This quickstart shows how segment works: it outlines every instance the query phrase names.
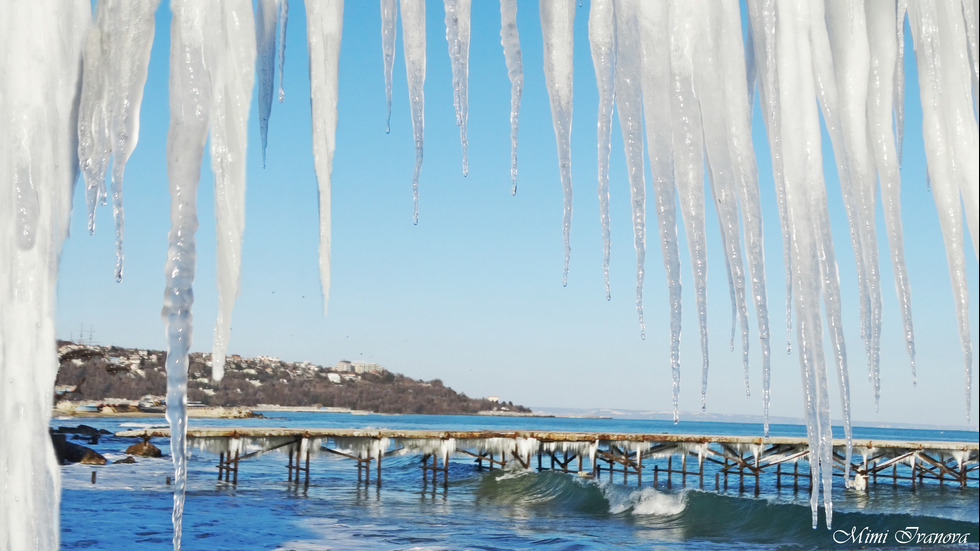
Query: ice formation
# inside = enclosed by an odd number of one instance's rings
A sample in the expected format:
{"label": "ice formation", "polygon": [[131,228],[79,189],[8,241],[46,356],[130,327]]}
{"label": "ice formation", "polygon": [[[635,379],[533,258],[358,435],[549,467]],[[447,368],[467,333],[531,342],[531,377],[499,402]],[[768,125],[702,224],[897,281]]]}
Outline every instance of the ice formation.
{"label": "ice formation", "polygon": [[423,156],[424,104],[424,84],[426,68],[425,0],[401,0],[399,3],[401,12],[403,47],[406,68],[416,159],[412,182],[414,205],[413,221],[417,225],[419,212],[419,185]]}
{"label": "ice formation", "polygon": [[179,550],[186,475],[187,373],[192,331],[193,284],[195,268],[196,195],[205,143],[210,130],[212,166],[215,174],[215,206],[218,266],[219,311],[216,325],[212,366],[214,379],[221,379],[232,307],[238,291],[242,234],[244,227],[244,166],[248,116],[256,51],[252,6],[247,0],[202,4],[195,1],[172,1],[170,88],[171,117],[167,146],[167,161],[171,192],[171,226],[167,258],[163,314],[168,340],[167,371],[168,375],[167,416],[172,431],[171,448],[175,469],[174,510],[174,547]]}
{"label": "ice formation", "polygon": [[257,86],[259,121],[260,126],[263,168],[266,164],[266,152],[268,140],[268,128],[271,111],[273,93],[275,86],[276,40],[279,5],[279,0],[259,0],[256,5],[255,16],[255,22],[257,53],[256,74],[258,82]]}
{"label": "ice formation", "polygon": [[615,35],[614,31],[615,17],[612,0],[595,0],[590,4],[589,23],[589,39],[598,90],[599,101],[597,131],[598,155],[598,191],[603,247],[603,271],[607,301],[611,298],[609,271],[611,251],[611,238],[609,216],[609,170],[612,118],[614,105],[615,61]]}
{"label": "ice formation", "polygon": [[517,188],[517,154],[518,132],[518,117],[523,87],[523,68],[519,37],[516,21],[517,11],[516,0],[500,0],[501,20],[501,40],[509,79],[511,83],[511,111],[510,115],[511,129],[511,164],[512,194],[516,194]]}
{"label": "ice formation", "polygon": [[311,2],[306,2],[307,20],[307,31],[313,127],[314,166],[318,184],[320,242],[319,240],[319,263],[324,312],[326,315],[330,286],[331,177],[337,119],[339,53],[342,30],[343,0],[330,0],[323,2]]}
{"label": "ice formation", "polygon": [[[815,525],[821,491],[829,527],[833,462],[828,385],[836,380],[849,438],[849,388],[840,291],[824,185],[821,119],[832,141],[858,273],[861,336],[876,397],[882,312],[874,197],[880,191],[905,341],[915,371],[909,283],[903,257],[899,191],[904,119],[904,32],[907,13],[917,63],[928,174],[944,239],[964,360],[967,412],[970,407],[972,354],[965,250],[968,231],[976,258],[978,242],[977,1],[933,0],[836,3],[801,0],[746,0],[747,18],[743,23],[734,0],[709,7],[684,1],[597,0],[590,5],[590,41],[602,98],[598,123],[600,197],[606,197],[612,107],[618,106],[629,175],[637,262],[637,306],[641,321],[644,241],[642,143],[646,140],[670,305],[670,356],[676,420],[680,373],[681,288],[676,211],[678,201],[690,254],[702,352],[702,393],[705,397],[708,372],[704,181],[707,174],[721,233],[733,311],[732,344],[739,324],[743,364],[749,362],[748,293],[755,307],[763,364],[763,410],[768,411],[769,336],[757,175],[748,112],[757,92],[769,140],[785,267],[787,335],[796,335],[813,472],[812,510]],[[90,210],[105,199],[104,180],[112,159],[111,194],[117,234],[117,279],[122,273],[122,179],[127,159],[135,147],[156,0],[99,0],[94,21],[89,0],[0,2],[0,129],[1,219],[10,221],[0,235],[0,252],[8,267],[0,272],[0,371],[4,380],[0,461],[6,504],[0,523],[5,548],[58,547],[58,474],[46,434],[55,371],[53,314],[57,260],[67,228],[73,182],[81,171]],[[238,280],[243,222],[245,133],[254,69],[259,77],[259,121],[265,154],[276,52],[282,101],[287,0],[259,0],[254,21],[251,2],[171,0],[170,125],[167,146],[171,215],[163,314],[168,338],[168,408],[175,465],[174,544],[179,547],[185,473],[187,353],[190,347],[195,261],[196,193],[207,136],[215,172],[218,239],[219,317],[215,327],[214,376],[219,379]],[[320,188],[321,278],[325,307],[329,290],[330,178],[336,124],[338,64],[343,2],[307,2],[316,174]],[[563,194],[564,284],[568,275],[572,194],[570,151],[575,0],[558,0],[540,3],[545,78],[553,120]],[[401,0],[402,31],[416,158],[413,185],[416,223],[424,128],[425,1]],[[455,99],[466,173],[466,62],[469,2],[445,0]],[[514,0],[501,0],[501,37],[511,88],[511,176],[516,190],[517,120],[524,80]],[[382,0],[382,42],[389,118],[397,1]],[[539,444],[527,440],[516,451],[522,455]]]}
{"label": "ice formation", "polygon": [[123,273],[123,216],[122,193],[125,166],[136,145],[139,132],[139,115],[154,33],[154,16],[159,0],[121,1],[108,0],[98,3],[96,20],[88,32],[83,57],[83,76],[78,127],[78,147],[79,163],[85,182],[87,204],[89,209],[89,231],[94,233],[96,205],[105,201],[105,179],[110,157],[113,161],[110,190],[116,234],[116,254],[115,279],[121,281]]}
{"label": "ice formation", "polygon": [[3,494],[0,514],[0,546],[9,549],[57,549],[59,544],[60,472],[47,431],[51,413],[51,393],[58,368],[54,327],[56,276],[61,245],[67,234],[73,187],[77,174],[77,110],[86,27],[77,23],[91,18],[91,4],[86,0],[68,2],[0,2],[0,74],[5,75],[0,100],[0,216],[4,223],[0,236],[0,257],[5,261],[0,273],[0,420],[3,428],[0,444],[0,486]]}
{"label": "ice formation", "polygon": [[575,9],[575,0],[557,0],[553,2],[540,2],[540,17],[544,56],[544,75],[549,98],[557,145],[560,176],[564,199],[563,218],[564,262],[562,285],[567,285],[570,257],[570,233],[572,213],[571,140],[573,78],[573,28]]}
{"label": "ice formation", "polygon": [[470,0],[444,0],[446,33],[452,70],[453,100],[456,116],[456,123],[460,130],[460,135],[462,150],[462,172],[464,176],[468,175],[468,142],[467,135],[468,103],[468,69],[470,34],[470,18],[471,4]]}

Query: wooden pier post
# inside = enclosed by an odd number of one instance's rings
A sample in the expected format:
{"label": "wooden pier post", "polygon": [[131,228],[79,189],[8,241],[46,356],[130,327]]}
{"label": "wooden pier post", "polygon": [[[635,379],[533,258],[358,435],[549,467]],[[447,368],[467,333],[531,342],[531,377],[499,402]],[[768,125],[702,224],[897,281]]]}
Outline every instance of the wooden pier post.
{"label": "wooden pier post", "polygon": [[685,453],[681,456],[682,462],[682,488],[686,488],[686,479],[687,473],[686,462],[687,454]]}
{"label": "wooden pier post", "polygon": [[[304,483],[307,487],[309,484],[309,471],[310,457],[311,453],[308,446],[307,449],[305,463],[305,478]],[[237,472],[238,454],[236,451],[236,484],[237,482]]]}
{"label": "wooden pier post", "polygon": [[727,491],[728,487],[728,474],[729,460],[727,456],[725,457],[724,466],[724,490]]}
{"label": "wooden pier post", "polygon": [[699,489],[703,490],[704,486],[703,478],[704,476],[704,463],[703,459],[699,456]]}
{"label": "wooden pier post", "polygon": [[642,487],[642,477],[643,461],[643,457],[642,453],[638,453],[637,472],[636,471],[637,478],[637,485]]}

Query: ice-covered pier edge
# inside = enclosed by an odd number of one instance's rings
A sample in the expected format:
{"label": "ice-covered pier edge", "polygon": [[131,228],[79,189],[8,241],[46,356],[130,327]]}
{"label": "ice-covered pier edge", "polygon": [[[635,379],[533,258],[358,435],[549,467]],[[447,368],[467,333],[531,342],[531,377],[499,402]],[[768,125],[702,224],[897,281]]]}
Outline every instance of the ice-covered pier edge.
{"label": "ice-covered pier edge", "polygon": [[[709,8],[686,0],[660,1],[614,0],[596,37],[620,58],[602,72],[615,75],[613,95],[636,94],[637,64],[645,113],[661,239],[671,292],[672,339],[679,339],[680,313],[674,199],[679,200],[697,283],[704,280],[704,175],[707,171],[722,230],[735,319],[741,321],[743,357],[747,351],[746,294],[751,292],[763,341],[769,339],[756,204],[759,190],[752,144],[746,132],[749,100],[759,93],[772,154],[787,277],[787,321],[793,306],[814,472],[822,472],[829,525],[830,437],[828,380],[838,383],[847,414],[847,367],[840,327],[840,300],[821,164],[820,116],[832,140],[858,268],[863,344],[871,376],[876,381],[882,312],[874,216],[879,187],[908,349],[915,352],[904,264],[898,188],[904,78],[901,64],[906,8],[918,64],[928,170],[946,247],[966,372],[965,395],[970,400],[972,357],[964,249],[968,230],[976,258],[978,241],[977,0],[940,0],[844,2],[747,0],[748,41],[743,41],[735,0]],[[106,195],[103,182],[110,155],[113,159],[111,192],[120,239],[122,234],[122,167],[135,144],[149,36],[139,29],[160,0],[99,0],[94,22],[91,0],[5,0],[0,3],[0,307],[0,493],[0,538],[7,549],[58,547],[58,472],[47,435],[52,387],[56,371],[54,305],[59,252],[66,233],[73,189],[80,170],[86,176],[86,195],[93,205]],[[245,146],[240,128],[248,113],[256,36],[248,0],[203,3],[173,0],[171,107],[174,120],[167,147],[175,213],[168,262],[167,316],[173,357],[171,403],[183,403],[181,350],[188,347],[194,256],[193,176],[209,131],[223,205],[219,210],[223,317],[215,333],[218,358],[236,290],[243,172],[236,162]],[[569,32],[577,3],[542,0],[542,28],[549,50],[549,92],[555,106],[557,140],[567,140],[572,95]],[[321,112],[336,112],[336,51],[341,29],[322,20],[324,36],[308,35],[311,48],[324,47],[311,98]],[[329,180],[333,138],[332,121],[317,139],[324,293],[329,282]],[[402,28],[412,70],[417,183],[422,158],[424,35]],[[265,68],[271,63],[270,20],[276,12],[284,28],[286,0],[257,0],[264,25],[259,46]],[[571,222],[569,156],[559,155],[567,203],[564,226]],[[636,213],[643,213],[642,170],[631,178]],[[695,285],[702,341],[706,346],[704,290]],[[504,45],[511,62],[520,58],[517,34],[509,31]],[[827,375],[822,328],[827,324],[834,374]],[[635,214],[635,244],[642,255],[642,214]],[[401,9],[419,15],[426,2],[403,0]],[[180,500],[175,501],[175,544],[179,546]],[[641,297],[643,263],[638,261],[637,297]],[[816,518],[820,484],[814,481],[813,511]],[[342,13],[342,0],[331,0],[329,13]],[[671,362],[678,385],[676,346],[671,346]],[[453,25],[468,27],[461,9]],[[619,67],[634,71],[628,84]],[[740,222],[746,245],[737,244]],[[636,167],[636,143],[629,161]],[[186,427],[178,412],[173,423]]]}

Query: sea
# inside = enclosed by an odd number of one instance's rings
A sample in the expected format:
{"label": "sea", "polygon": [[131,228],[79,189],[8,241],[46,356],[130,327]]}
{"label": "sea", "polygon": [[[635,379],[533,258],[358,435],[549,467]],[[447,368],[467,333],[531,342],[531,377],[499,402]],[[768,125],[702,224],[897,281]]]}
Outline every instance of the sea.
{"label": "sea", "polygon": [[[977,477],[965,488],[955,484],[870,484],[866,492],[845,489],[841,478],[834,479],[832,528],[827,529],[822,512],[817,529],[812,528],[808,490],[784,482],[779,489],[765,476],[757,494],[753,483],[715,491],[713,478],[701,489],[695,480],[654,485],[651,473],[644,474],[642,487],[621,477],[590,479],[559,472],[519,469],[478,470],[471,457],[455,456],[450,461],[448,484],[423,482],[418,455],[394,456],[383,460],[382,483],[360,481],[353,460],[327,453],[311,459],[309,485],[287,482],[287,454],[274,451],[242,460],[237,484],[217,480],[217,454],[191,446],[180,548],[187,550],[498,550],[521,549],[564,550],[619,549],[907,549],[930,548],[977,549],[980,538]],[[91,446],[110,461],[102,466],[75,464],[61,466],[61,548],[67,550],[156,550],[172,548],[173,467],[167,439],[152,440],[166,455],[162,458],[137,458],[134,464],[113,464],[135,440],[107,435]],[[762,424],[596,418],[399,415],[269,411],[260,419],[190,419],[190,427],[253,426],[469,430],[516,429],[591,432],[673,433],[762,436]],[[854,427],[855,439],[978,441],[978,432]],[[85,424],[114,433],[122,430],[166,425],[162,418],[53,418],[52,427]],[[771,425],[772,436],[805,436],[805,426]]]}

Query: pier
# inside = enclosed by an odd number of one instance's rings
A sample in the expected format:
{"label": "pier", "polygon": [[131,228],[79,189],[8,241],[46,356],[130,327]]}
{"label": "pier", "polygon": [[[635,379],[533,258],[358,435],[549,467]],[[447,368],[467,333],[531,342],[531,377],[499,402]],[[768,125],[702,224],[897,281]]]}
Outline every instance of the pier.
{"label": "pier", "polygon": [[[745,436],[534,431],[462,431],[235,427],[188,429],[188,444],[218,454],[217,478],[237,485],[241,461],[275,450],[288,454],[287,481],[297,484],[310,484],[310,458],[330,454],[355,461],[359,482],[370,483],[373,470],[375,484],[381,485],[383,459],[395,455],[419,455],[423,483],[448,482],[450,460],[471,460],[478,470],[512,467],[540,471],[553,470],[591,478],[607,477],[614,481],[642,485],[645,480],[656,487],[697,485],[701,489],[759,491],[761,477],[777,488],[809,489],[810,485],[809,443],[806,437],[751,437]],[[834,439],[834,476],[849,476],[855,489],[862,490],[869,485],[884,483],[918,486],[929,484],[977,487],[980,482],[980,446],[977,442],[905,441],[853,439],[851,461],[846,460],[846,440]],[[120,431],[115,436],[149,439],[171,437],[169,428]]]}

